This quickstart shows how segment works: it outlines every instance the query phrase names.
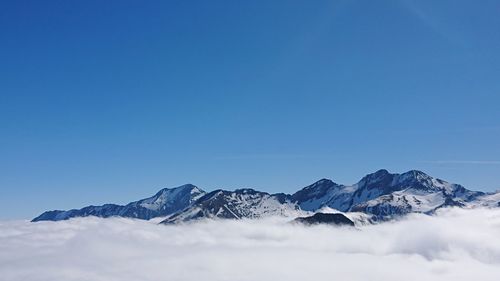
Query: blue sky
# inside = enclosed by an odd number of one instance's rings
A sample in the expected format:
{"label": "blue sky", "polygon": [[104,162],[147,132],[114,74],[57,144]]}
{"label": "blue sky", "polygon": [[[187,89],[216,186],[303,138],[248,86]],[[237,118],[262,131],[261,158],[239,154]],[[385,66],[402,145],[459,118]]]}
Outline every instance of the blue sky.
{"label": "blue sky", "polygon": [[354,183],[366,174],[382,168],[395,172],[419,169],[435,176],[479,190],[500,190],[500,1],[286,1],[107,1],[3,1],[0,6],[0,218],[30,218],[47,209],[64,209],[102,203],[124,203],[151,195],[160,188],[177,186],[189,182],[206,189],[252,187],[271,192],[292,192],[323,177],[342,183]]}

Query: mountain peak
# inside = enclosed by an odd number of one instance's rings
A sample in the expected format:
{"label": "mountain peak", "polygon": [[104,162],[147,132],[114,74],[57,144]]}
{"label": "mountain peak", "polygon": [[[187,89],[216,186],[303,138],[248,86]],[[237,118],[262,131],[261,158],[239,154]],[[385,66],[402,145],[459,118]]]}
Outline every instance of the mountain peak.
{"label": "mountain peak", "polygon": [[411,170],[407,172],[406,172],[400,175],[410,175],[417,178],[421,177],[425,177],[426,178],[430,177],[430,176],[422,171],[418,170]]}
{"label": "mountain peak", "polygon": [[163,188],[158,191],[157,194],[159,194],[163,193],[167,191],[179,190],[194,189],[199,189],[198,187],[192,184],[188,183],[183,185],[171,188]]}
{"label": "mountain peak", "polygon": [[376,175],[386,175],[391,173],[387,170],[385,169],[380,169],[378,170],[372,174]]}
{"label": "mountain peak", "polygon": [[305,210],[311,210],[316,208],[320,205],[331,199],[332,196],[340,191],[344,187],[336,183],[329,179],[324,179],[319,180],[312,184],[303,188],[292,195],[292,200],[299,203],[300,207]]}
{"label": "mountain peak", "polygon": [[370,185],[373,184],[378,183],[382,183],[386,184],[392,181],[394,174],[389,173],[386,169],[381,169],[373,173],[369,174],[365,176],[358,182],[358,186]]}
{"label": "mountain peak", "polygon": [[331,180],[331,179],[323,178],[306,187],[303,189],[312,189],[320,187],[320,186],[327,187],[334,186],[336,186],[339,185]]}
{"label": "mountain peak", "polygon": [[404,173],[397,176],[397,179],[398,183],[402,183],[407,182],[405,183],[410,183],[414,182],[415,183],[422,184],[423,186],[430,187],[434,185],[433,180],[434,178],[423,172],[418,170],[411,170],[409,171]]}

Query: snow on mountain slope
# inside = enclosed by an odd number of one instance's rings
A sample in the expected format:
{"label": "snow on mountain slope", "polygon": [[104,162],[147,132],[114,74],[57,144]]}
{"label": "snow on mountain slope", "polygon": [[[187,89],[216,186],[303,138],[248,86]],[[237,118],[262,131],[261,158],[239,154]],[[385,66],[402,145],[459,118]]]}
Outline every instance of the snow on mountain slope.
{"label": "snow on mountain slope", "polygon": [[185,185],[170,189],[166,188],[159,191],[158,193],[151,197],[130,203],[124,206],[123,205],[107,204],[100,206],[90,206],[80,209],[75,209],[67,211],[48,211],[33,219],[33,221],[40,221],[49,220],[53,221],[64,220],[75,217],[95,216],[103,218],[117,216],[144,219],[149,219],[160,216],[166,216],[183,209],[190,205],[205,193],[204,191],[195,186],[190,184]]}
{"label": "snow on mountain slope", "polygon": [[32,220],[33,222],[40,221],[57,221],[64,220],[75,217],[95,216],[104,218],[114,216],[122,212],[124,206],[112,204],[106,204],[101,206],[91,206],[85,207],[81,209],[74,209],[66,211],[57,210],[44,212],[40,215]]}
{"label": "snow on mountain slope", "polygon": [[[440,179],[434,178],[420,171],[412,171],[402,174],[390,174],[382,171],[383,176],[374,181],[367,183],[362,181],[358,184],[360,187],[354,196],[350,211],[362,212],[375,215],[379,219],[390,217],[396,215],[402,215],[413,212],[424,213],[430,213],[442,207],[459,206],[464,206],[466,202],[471,201],[484,193],[466,190],[463,186],[449,183]],[[374,197],[373,190],[376,191]]]}
{"label": "snow on mountain slope", "polygon": [[153,196],[145,199],[130,203],[125,206],[127,210],[125,214],[129,212],[129,208],[132,215],[134,210],[140,208],[151,210],[154,215],[152,217],[169,215],[183,209],[191,204],[206,193],[205,192],[192,184],[188,184],[172,189],[165,188],[161,190]]}
{"label": "snow on mountain slope", "polygon": [[182,211],[174,214],[161,223],[172,223],[183,222],[203,218],[226,218],[230,219],[253,218],[260,218],[272,216],[281,216],[294,217],[301,214],[299,207],[295,204],[291,202],[289,195],[281,194],[272,194],[256,191],[252,189],[239,189],[234,191],[218,190],[209,193],[201,197],[191,206]]}
{"label": "snow on mountain slope", "polygon": [[413,170],[402,174],[393,174],[385,170],[379,170],[362,178],[358,183],[350,186],[340,185],[325,179],[319,181],[295,193],[292,197],[303,210],[313,211],[325,207],[329,207],[344,212],[350,211],[357,212],[362,212],[376,216],[380,218],[384,217],[402,215],[412,212],[428,213],[445,206],[461,206],[471,201],[484,193],[467,190],[463,186],[446,182],[440,179],[434,178],[420,171]]}
{"label": "snow on mountain slope", "polygon": [[423,195],[429,193],[439,193],[444,192],[449,194],[456,188],[455,185],[431,177],[423,172],[414,170],[401,174],[392,174],[385,170],[380,170],[372,174],[366,176],[359,182],[355,185],[357,189],[353,196],[352,206],[372,200],[381,196],[401,191],[410,195]]}
{"label": "snow on mountain slope", "polygon": [[468,206],[477,207],[500,207],[500,191],[498,191],[494,193],[485,194],[481,196],[479,196],[476,200],[471,203],[473,204],[468,204]]}
{"label": "snow on mountain slope", "polygon": [[396,215],[401,216],[413,212],[426,213],[431,212],[442,206],[446,203],[446,197],[439,193],[413,194],[406,191],[399,191],[385,195],[354,206],[350,210],[357,212],[362,212],[366,214],[373,214],[379,219]]}
{"label": "snow on mountain slope", "polygon": [[321,207],[328,206],[343,211],[349,209],[349,203],[353,191],[352,187],[337,184],[328,179],[322,179],[306,187],[292,195],[292,201],[297,202],[302,210],[313,211],[320,209]]}

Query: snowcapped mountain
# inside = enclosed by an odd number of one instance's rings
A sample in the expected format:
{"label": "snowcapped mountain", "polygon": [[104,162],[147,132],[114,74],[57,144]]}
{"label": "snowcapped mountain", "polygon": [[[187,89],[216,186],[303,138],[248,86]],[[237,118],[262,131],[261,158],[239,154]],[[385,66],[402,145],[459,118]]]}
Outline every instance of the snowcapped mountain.
{"label": "snowcapped mountain", "polygon": [[48,211],[33,219],[32,221],[41,221],[48,220],[53,221],[64,220],[75,217],[97,216],[105,218],[115,216],[143,219],[148,220],[155,217],[167,216],[184,209],[192,204],[192,203],[205,194],[205,192],[192,184],[188,184],[171,189],[165,188],[154,195],[154,196],[124,205],[107,204],[100,206],[90,206],[80,209],[76,209],[65,211]]}
{"label": "snowcapped mountain", "polygon": [[169,215],[181,210],[189,206],[199,198],[203,196],[206,192],[191,184],[187,184],[185,185],[171,189],[166,188],[161,190],[153,196],[142,200],[130,203],[126,205],[124,214],[125,216],[141,218],[140,213],[137,213],[136,210],[145,209],[150,213],[146,216],[150,218]]}
{"label": "snowcapped mountain", "polygon": [[190,184],[171,189],[164,188],[151,197],[130,203],[124,206],[111,204],[100,206],[92,206],[66,211],[53,211],[45,212],[32,221],[51,220],[62,220],[74,217],[92,216],[105,217],[117,216],[144,219],[167,217],[161,223],[179,223],[204,218],[224,218],[228,219],[259,218],[270,216],[280,216],[295,217],[309,214],[323,210],[337,210],[350,218],[350,214],[356,214],[356,221],[368,222],[378,220],[384,220],[414,212],[431,214],[438,209],[451,206],[468,207],[484,206],[489,207],[500,207],[500,192],[489,194],[469,190],[460,185],[451,183],[430,176],[420,171],[413,170],[402,174],[393,174],[385,170],[379,170],[362,178],[358,183],[351,185],[338,184],[328,179],[322,179],[290,195],[281,193],[271,194],[250,189],[238,189],[234,191],[218,190],[207,193],[195,186]]}
{"label": "snowcapped mountain", "polygon": [[252,218],[260,218],[272,216],[282,216],[293,217],[301,214],[300,207],[291,201],[290,195],[282,194],[271,194],[250,189],[239,189],[234,191],[216,190],[205,195],[200,198],[190,207],[167,218],[161,223],[171,223],[184,222],[196,219],[205,218],[227,218],[231,219]]}
{"label": "snowcapped mountain", "polygon": [[449,183],[440,179],[434,178],[420,171],[413,170],[402,174],[392,174],[385,170],[380,170],[362,178],[358,183],[350,186],[340,185],[324,179],[317,182],[299,191],[292,196],[302,209],[313,211],[326,206],[344,212],[361,212],[372,215],[379,219],[396,215],[402,215],[413,212],[429,213],[439,208],[450,206],[464,206],[466,202],[471,202],[485,193],[467,190],[461,185]]}
{"label": "snowcapped mountain", "polygon": [[328,179],[322,179],[296,192],[292,196],[292,200],[298,204],[302,210],[311,211],[315,211],[324,207],[328,207],[342,211],[346,211],[350,209],[352,195],[355,190],[352,186],[348,186],[340,185]]}
{"label": "snowcapped mountain", "polygon": [[413,212],[426,213],[430,213],[442,207],[460,206],[465,206],[465,203],[470,202],[482,195],[484,193],[467,190],[461,185],[449,183],[440,179],[434,178],[420,171],[413,170],[402,174],[390,174],[385,170],[381,170],[364,178],[357,185],[357,190],[353,195],[353,199],[350,211],[362,212],[375,215],[378,218],[390,217],[395,215],[402,215]]}

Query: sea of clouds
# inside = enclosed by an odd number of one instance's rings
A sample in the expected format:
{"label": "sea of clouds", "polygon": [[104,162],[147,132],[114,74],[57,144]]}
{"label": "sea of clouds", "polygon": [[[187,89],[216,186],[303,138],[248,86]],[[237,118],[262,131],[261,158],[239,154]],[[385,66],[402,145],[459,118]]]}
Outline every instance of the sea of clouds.
{"label": "sea of clouds", "polygon": [[152,222],[117,218],[109,219],[85,218],[59,222],[45,222],[9,221],[0,222],[0,280],[9,281],[65,280],[105,281],[172,280],[358,280],[500,280],[500,210],[477,210],[445,209],[436,216],[413,215],[401,221],[358,227],[354,229],[325,226],[308,227],[292,224],[282,219],[227,221],[208,221],[182,225],[158,225]]}

